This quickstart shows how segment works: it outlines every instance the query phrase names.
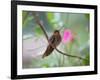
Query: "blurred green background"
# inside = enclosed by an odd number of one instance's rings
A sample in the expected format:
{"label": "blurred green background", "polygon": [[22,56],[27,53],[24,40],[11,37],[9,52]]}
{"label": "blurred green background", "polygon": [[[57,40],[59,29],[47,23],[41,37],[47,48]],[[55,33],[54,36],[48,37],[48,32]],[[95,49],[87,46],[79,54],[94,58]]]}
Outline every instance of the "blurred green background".
{"label": "blurred green background", "polygon": [[[22,11],[22,24],[23,42],[23,51],[22,55],[23,55],[22,59],[23,63],[23,68],[39,68],[60,67],[83,66],[88,66],[90,63],[89,59],[90,55],[90,51],[89,50],[90,47],[89,42],[90,37],[89,34],[89,14],[77,13],[70,13],[52,12],[42,12],[26,11]],[[54,30],[61,29],[60,33],[63,38],[63,36],[64,30],[69,29],[72,31],[75,37],[74,41],[69,43],[65,43],[61,42],[61,43],[58,47],[58,49],[69,54],[79,56],[84,58],[88,60],[81,60],[77,58],[73,58],[68,56],[63,55],[55,50],[56,51],[53,51],[51,55],[43,59],[41,57],[45,51],[46,48],[48,44],[44,35],[40,27],[36,22],[36,20],[33,14],[33,13],[37,14],[40,21],[44,26],[45,29],[49,37],[52,35]],[[33,49],[30,51],[28,51],[28,49]],[[42,49],[42,50],[40,49],[41,47]]]}

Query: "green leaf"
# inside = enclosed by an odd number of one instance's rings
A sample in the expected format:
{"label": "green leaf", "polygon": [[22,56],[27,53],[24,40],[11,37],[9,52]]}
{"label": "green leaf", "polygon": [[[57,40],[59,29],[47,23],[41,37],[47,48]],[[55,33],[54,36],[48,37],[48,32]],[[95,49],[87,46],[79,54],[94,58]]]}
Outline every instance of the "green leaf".
{"label": "green leaf", "polygon": [[40,25],[35,25],[37,26],[33,29],[35,30],[33,30],[36,35],[36,36],[40,36],[44,33],[43,32],[39,26]]}
{"label": "green leaf", "polygon": [[85,59],[87,60],[83,60],[83,64],[88,65],[89,65],[90,60],[89,62],[89,60],[90,58],[88,54],[85,56]]}
{"label": "green leaf", "polygon": [[34,18],[32,16],[28,16],[24,21],[23,26],[24,27]]}
{"label": "green leaf", "polygon": [[42,67],[47,68],[49,67],[49,64],[46,63],[42,65]]}
{"label": "green leaf", "polygon": [[24,22],[26,19],[28,15],[28,12],[27,11],[23,11],[22,14],[22,22],[24,25]]}
{"label": "green leaf", "polygon": [[53,19],[54,18],[54,14],[52,13],[47,13],[47,18],[51,23]]}
{"label": "green leaf", "polygon": [[89,21],[90,15],[89,14],[85,14],[86,17]]}

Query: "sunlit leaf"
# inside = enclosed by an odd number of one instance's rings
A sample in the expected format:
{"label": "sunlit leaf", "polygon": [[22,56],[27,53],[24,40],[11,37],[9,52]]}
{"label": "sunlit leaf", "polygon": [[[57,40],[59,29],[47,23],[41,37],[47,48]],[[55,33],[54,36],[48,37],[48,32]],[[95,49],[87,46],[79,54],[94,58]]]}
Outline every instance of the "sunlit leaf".
{"label": "sunlit leaf", "polygon": [[54,14],[52,13],[47,13],[47,17],[50,22],[52,22],[52,21],[54,18]]}

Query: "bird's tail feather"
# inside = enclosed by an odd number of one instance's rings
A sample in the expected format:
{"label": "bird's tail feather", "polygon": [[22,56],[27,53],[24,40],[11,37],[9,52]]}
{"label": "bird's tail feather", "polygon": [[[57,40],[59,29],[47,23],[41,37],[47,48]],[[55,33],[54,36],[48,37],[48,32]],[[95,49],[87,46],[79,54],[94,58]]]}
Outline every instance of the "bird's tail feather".
{"label": "bird's tail feather", "polygon": [[49,55],[53,52],[54,48],[53,48],[50,46],[48,46],[45,52],[42,57],[43,58]]}

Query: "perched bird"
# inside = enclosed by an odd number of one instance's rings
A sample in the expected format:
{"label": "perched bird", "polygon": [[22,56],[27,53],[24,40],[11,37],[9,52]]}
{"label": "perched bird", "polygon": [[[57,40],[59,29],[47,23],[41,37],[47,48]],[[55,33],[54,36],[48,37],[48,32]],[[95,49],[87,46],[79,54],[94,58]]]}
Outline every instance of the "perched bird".
{"label": "perched bird", "polygon": [[[61,40],[61,36],[59,30],[55,30],[53,34],[49,40],[49,44],[45,52],[42,57],[43,58],[50,55],[53,51],[54,49],[54,47],[56,47],[60,44]],[[50,46],[50,44],[51,44],[51,45]],[[52,46],[53,46],[53,47],[52,48]]]}

